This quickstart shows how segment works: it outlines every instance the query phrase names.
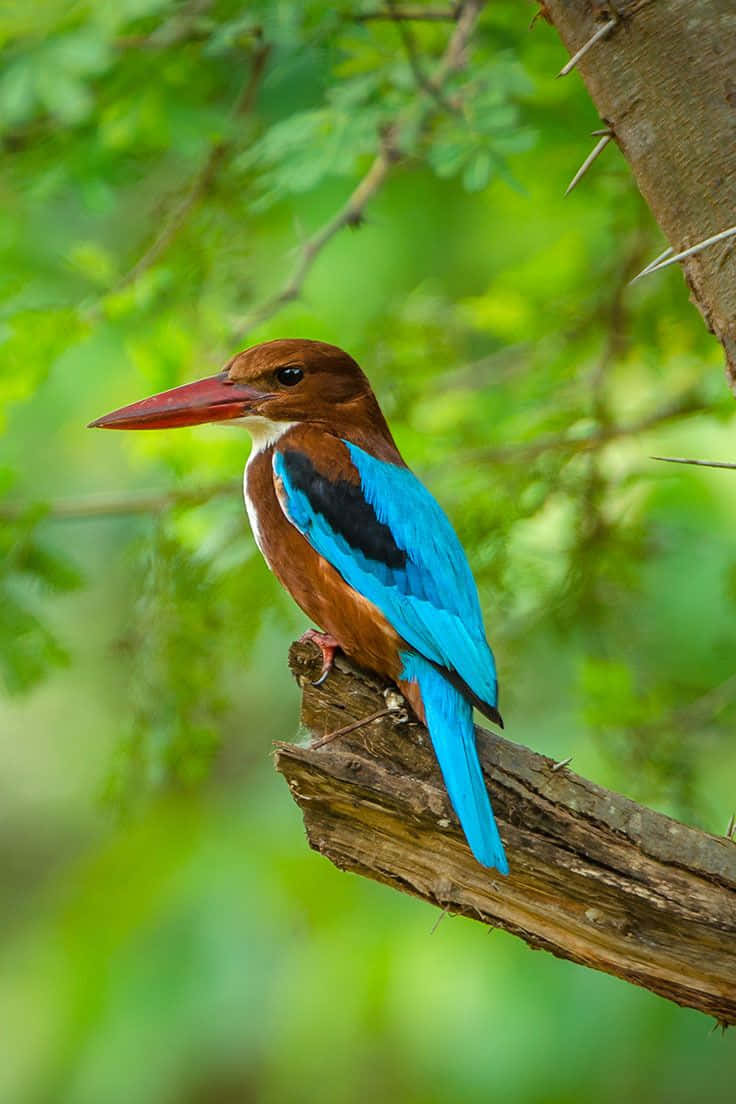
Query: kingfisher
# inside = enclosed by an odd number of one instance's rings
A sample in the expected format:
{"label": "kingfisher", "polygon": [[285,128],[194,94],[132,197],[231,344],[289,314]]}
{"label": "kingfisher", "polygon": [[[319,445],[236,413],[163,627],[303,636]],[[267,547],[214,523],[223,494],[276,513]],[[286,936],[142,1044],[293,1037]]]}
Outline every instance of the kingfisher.
{"label": "kingfisher", "polygon": [[305,634],[319,645],[323,658],[322,680],[328,675],[338,647],[360,666],[393,680],[428,730],[451,803],[474,856],[483,865],[507,875],[508,867],[477,753],[472,709],[476,707],[501,728],[495,660],[486,638],[476,585],[460,541],[440,505],[403,461],[368,379],[354,359],[338,347],[314,340],[281,339],[258,344],[235,355],[220,373],[125,406],[90,423],[92,427],[127,430],[158,429],[214,422],[238,423],[250,433],[253,445],[243,473],[245,505],[255,541],[271,571],[320,630]]}

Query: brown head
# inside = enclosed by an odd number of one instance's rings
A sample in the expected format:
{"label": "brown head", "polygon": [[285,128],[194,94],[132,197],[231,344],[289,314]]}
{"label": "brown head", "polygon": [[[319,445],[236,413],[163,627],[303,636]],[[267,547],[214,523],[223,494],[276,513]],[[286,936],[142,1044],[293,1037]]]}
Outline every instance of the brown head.
{"label": "brown head", "polygon": [[217,375],[175,388],[119,409],[89,424],[93,427],[116,429],[158,429],[220,421],[244,420],[247,427],[258,417],[272,422],[296,422],[319,426],[330,433],[375,451],[371,441],[395,451],[395,445],[367,378],[353,358],[336,346],[317,341],[298,339],[281,339],[260,344],[238,353]]}

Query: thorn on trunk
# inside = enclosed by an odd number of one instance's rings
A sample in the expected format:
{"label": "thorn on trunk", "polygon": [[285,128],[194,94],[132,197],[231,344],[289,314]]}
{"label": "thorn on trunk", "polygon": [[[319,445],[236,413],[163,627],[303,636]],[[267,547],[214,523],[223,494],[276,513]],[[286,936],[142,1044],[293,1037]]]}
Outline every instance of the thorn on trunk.
{"label": "thorn on trunk", "polygon": [[705,467],[731,470],[736,469],[736,462],[718,461],[714,461],[692,458],[655,456],[651,456],[650,459],[663,462]]}
{"label": "thorn on trunk", "polygon": [[694,245],[674,254],[671,249],[665,251],[662,255],[649,265],[629,282],[632,284],[643,277],[665,268],[679,261],[694,255],[713,245],[736,236],[736,226],[733,226],[704,239]]}
{"label": "thorn on trunk", "polygon": [[613,138],[613,131],[607,130],[603,134],[599,141],[580,167],[570,182],[564,193],[565,197],[571,192],[582,178],[589,168]]}
{"label": "thorn on trunk", "polygon": [[591,48],[600,40],[609,34],[619,22],[619,16],[615,15],[599,28],[577,52],[570,58],[557,75],[558,78],[568,75]]}
{"label": "thorn on trunk", "polygon": [[564,759],[553,763],[551,767],[551,771],[556,772],[562,769],[570,764],[573,759],[572,755]]}

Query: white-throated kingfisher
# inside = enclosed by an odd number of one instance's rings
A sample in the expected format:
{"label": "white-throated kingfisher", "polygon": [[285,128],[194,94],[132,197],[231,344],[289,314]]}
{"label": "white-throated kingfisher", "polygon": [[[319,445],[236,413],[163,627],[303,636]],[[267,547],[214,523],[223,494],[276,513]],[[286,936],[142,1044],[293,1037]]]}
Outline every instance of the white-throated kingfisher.
{"label": "white-throated kingfisher", "polygon": [[239,422],[250,432],[253,444],[244,475],[245,505],[256,542],[271,570],[323,633],[313,635],[322,648],[327,672],[334,648],[339,646],[355,663],[394,680],[427,728],[454,808],[475,858],[482,864],[508,874],[508,865],[492,811],[476,749],[473,719],[474,706],[500,725],[495,662],[486,639],[476,586],[462,547],[444,512],[403,461],[366,376],[349,354],[327,343],[298,339],[269,341],[238,353],[219,374],[137,402],[98,419],[92,426],[114,429],[156,429],[220,421]]}

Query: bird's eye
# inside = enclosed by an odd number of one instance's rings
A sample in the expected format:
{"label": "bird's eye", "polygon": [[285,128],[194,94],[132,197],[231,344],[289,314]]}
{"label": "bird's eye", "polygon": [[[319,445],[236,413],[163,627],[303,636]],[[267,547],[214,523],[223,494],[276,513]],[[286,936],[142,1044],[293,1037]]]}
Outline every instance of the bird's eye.
{"label": "bird's eye", "polygon": [[278,381],[283,385],[289,387],[296,385],[301,381],[304,375],[303,369],[296,365],[286,365],[277,369],[275,374]]}

